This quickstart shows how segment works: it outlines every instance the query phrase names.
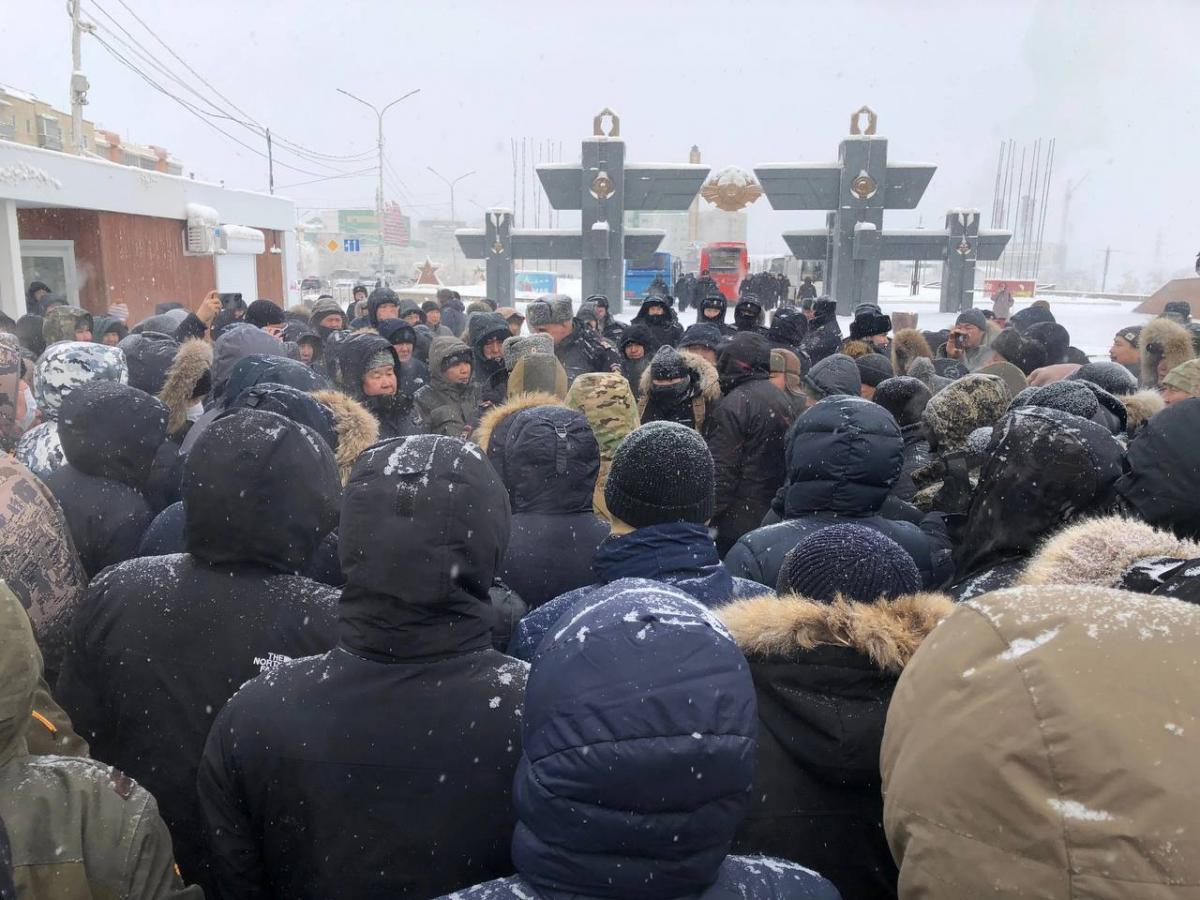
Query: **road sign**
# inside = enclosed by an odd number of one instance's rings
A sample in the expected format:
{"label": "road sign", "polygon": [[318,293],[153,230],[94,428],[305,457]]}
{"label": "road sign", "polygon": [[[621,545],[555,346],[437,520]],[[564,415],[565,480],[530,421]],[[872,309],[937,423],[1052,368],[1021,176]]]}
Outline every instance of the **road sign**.
{"label": "road sign", "polygon": [[325,245],[330,252],[336,251],[340,246],[336,240],[330,239]]}
{"label": "road sign", "polygon": [[361,244],[360,239],[354,238],[348,238],[343,240],[343,246],[344,252],[351,253],[361,252]]}

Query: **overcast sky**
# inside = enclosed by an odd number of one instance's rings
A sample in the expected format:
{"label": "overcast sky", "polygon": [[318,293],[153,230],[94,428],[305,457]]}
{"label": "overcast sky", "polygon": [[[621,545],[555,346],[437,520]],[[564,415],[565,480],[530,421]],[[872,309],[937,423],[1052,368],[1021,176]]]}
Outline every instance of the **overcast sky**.
{"label": "overcast sky", "polygon": [[[1057,238],[1065,180],[1088,176],[1071,205],[1073,259],[1099,262],[1104,245],[1115,247],[1113,273],[1151,271],[1160,232],[1163,270],[1189,269],[1200,244],[1195,222],[1199,189],[1200,3],[1189,0],[1122,2],[911,0],[904,2],[694,2],[533,0],[504,3],[391,0],[291,0],[287,2],[125,0],[164,42],[225,96],[283,138],[326,154],[353,154],[374,148],[375,118],[335,91],[339,86],[380,104],[418,87],[421,91],[387,115],[388,194],[417,216],[447,216],[448,191],[425,167],[432,165],[448,177],[475,170],[457,189],[458,217],[477,217],[478,205],[512,204],[511,138],[562,141],[566,158],[575,160],[594,113],[607,104],[620,113],[630,161],[684,160],[693,143],[714,168],[770,162],[834,160],[851,111],[865,102],[877,110],[892,160],[931,161],[939,166],[918,212],[888,214],[892,227],[936,224],[950,207],[975,206],[990,212],[1000,140],[1058,138],[1046,238]],[[266,161],[218,134],[85,38],[84,66],[92,85],[86,117],[135,140],[167,146],[196,175],[255,190],[266,187]],[[69,23],[61,0],[0,0],[0,28],[6,36],[0,80],[66,107],[70,67]],[[373,204],[374,175],[280,188],[302,205]],[[750,252],[779,252],[781,229],[822,225],[822,214],[775,213],[763,199],[750,210]],[[86,14],[126,40],[101,7],[168,66],[207,95],[213,95],[137,24],[118,0],[83,0]],[[279,167],[276,185],[294,185],[314,177]],[[317,173],[329,170],[281,151],[277,159]],[[220,125],[259,150],[263,142],[238,125]],[[346,171],[374,165],[368,162],[330,164]],[[164,85],[167,77],[134,59]]]}

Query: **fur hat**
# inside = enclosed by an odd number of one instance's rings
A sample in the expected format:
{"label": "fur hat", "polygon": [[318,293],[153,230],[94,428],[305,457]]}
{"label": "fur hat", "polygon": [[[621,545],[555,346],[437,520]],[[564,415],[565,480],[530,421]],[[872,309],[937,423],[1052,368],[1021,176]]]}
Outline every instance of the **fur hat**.
{"label": "fur hat", "polygon": [[1134,393],[1137,389],[1137,380],[1126,367],[1112,362],[1103,361],[1088,363],[1069,376],[1067,380],[1084,380],[1092,382],[1115,396],[1126,396]]}
{"label": "fur hat", "polygon": [[572,304],[569,297],[557,297],[549,300],[540,299],[529,304],[526,310],[526,318],[530,327],[549,324],[564,323],[570,322],[572,318]]}
{"label": "fur hat", "polygon": [[922,418],[933,446],[937,449],[954,450],[965,449],[968,437],[975,428],[994,425],[1007,410],[1011,399],[1005,383],[999,377],[976,373],[957,380],[933,396],[926,407]]}
{"label": "fur hat", "polygon": [[511,372],[518,360],[533,354],[545,354],[554,355],[554,342],[552,336],[545,334],[534,334],[525,336],[512,336],[505,339],[502,345],[502,353],[506,368]]}
{"label": "fur hat", "polygon": [[1160,361],[1166,361],[1168,372],[1195,355],[1191,339],[1191,335],[1187,328],[1177,322],[1167,318],[1159,318],[1151,321],[1143,327],[1139,342],[1142,358],[1142,385],[1149,387],[1158,385],[1158,368]]}
{"label": "fur hat", "polygon": [[930,389],[918,379],[910,376],[896,376],[884,380],[877,385],[873,400],[890,412],[902,428],[921,422],[923,412],[932,396]]}

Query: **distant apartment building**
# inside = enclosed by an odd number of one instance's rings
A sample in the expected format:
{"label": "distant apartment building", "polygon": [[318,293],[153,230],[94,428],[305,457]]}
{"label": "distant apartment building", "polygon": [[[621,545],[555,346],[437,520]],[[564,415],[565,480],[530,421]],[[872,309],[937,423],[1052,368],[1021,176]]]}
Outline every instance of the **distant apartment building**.
{"label": "distant apartment building", "polygon": [[[67,151],[73,146],[71,113],[59,110],[29,93],[0,84],[0,139],[53,151]],[[120,164],[173,175],[182,175],[182,165],[163,148],[123,141],[118,133],[95,127],[91,121],[83,120],[83,154]]]}

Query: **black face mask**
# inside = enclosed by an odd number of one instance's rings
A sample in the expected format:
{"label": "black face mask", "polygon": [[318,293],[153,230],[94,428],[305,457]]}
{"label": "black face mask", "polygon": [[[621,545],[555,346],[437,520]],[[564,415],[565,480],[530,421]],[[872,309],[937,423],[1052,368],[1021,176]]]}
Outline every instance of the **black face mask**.
{"label": "black face mask", "polygon": [[651,385],[650,392],[657,402],[668,404],[679,404],[690,398],[692,387],[690,379],[686,379],[677,383],[662,386]]}

